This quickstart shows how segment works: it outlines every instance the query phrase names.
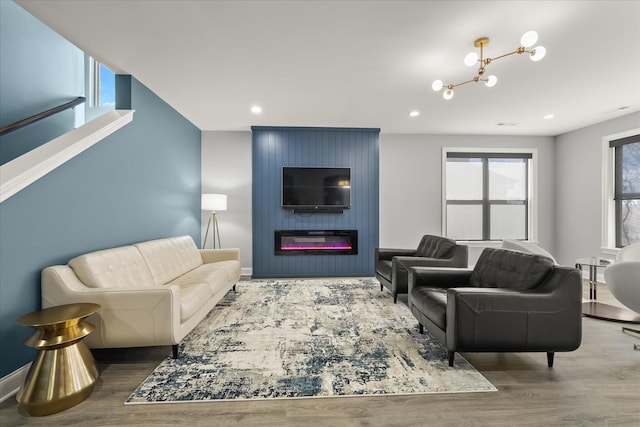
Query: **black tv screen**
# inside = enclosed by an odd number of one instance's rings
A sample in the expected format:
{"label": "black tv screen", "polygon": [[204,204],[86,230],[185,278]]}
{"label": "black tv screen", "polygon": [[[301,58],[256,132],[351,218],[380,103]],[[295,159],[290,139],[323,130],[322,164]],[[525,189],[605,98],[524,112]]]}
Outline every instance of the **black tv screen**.
{"label": "black tv screen", "polygon": [[351,189],[350,168],[340,167],[283,167],[282,174],[282,207],[294,209],[341,209],[350,208]]}

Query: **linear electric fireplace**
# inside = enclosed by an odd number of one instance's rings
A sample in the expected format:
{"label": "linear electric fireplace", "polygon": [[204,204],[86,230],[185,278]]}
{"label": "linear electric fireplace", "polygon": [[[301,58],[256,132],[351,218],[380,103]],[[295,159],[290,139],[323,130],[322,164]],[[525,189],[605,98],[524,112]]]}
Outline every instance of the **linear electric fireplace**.
{"label": "linear electric fireplace", "polygon": [[355,255],[358,253],[357,230],[275,230],[275,255],[322,255],[326,254],[337,255]]}

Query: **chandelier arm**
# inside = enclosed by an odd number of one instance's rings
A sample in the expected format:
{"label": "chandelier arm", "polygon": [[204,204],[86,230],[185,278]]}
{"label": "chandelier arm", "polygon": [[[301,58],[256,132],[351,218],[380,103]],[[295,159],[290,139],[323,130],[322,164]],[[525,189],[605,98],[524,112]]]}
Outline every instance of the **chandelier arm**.
{"label": "chandelier arm", "polygon": [[489,62],[497,60],[505,57],[510,56],[514,54],[518,54],[520,53],[527,52],[526,50],[522,49],[518,49],[513,51],[493,58],[488,58]]}
{"label": "chandelier arm", "polygon": [[452,89],[456,87],[461,86],[472,82],[476,82],[481,78],[478,76],[475,77],[467,81],[462,82],[457,84],[449,85],[445,86],[448,88],[446,89]]}

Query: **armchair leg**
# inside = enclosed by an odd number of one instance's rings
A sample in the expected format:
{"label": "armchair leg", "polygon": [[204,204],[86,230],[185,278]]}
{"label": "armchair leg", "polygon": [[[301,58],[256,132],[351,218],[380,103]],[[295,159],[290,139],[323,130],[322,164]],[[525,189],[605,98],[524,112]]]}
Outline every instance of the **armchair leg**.
{"label": "armchair leg", "polygon": [[554,352],[547,352],[547,357],[548,367],[553,367],[554,359]]}
{"label": "armchair leg", "polygon": [[394,304],[397,303],[398,294],[396,293],[395,292],[393,296],[394,298]]}
{"label": "armchair leg", "polygon": [[172,347],[173,359],[177,359],[178,357],[178,348],[179,348],[178,344],[174,344]]}
{"label": "armchair leg", "polygon": [[380,290],[383,291],[384,289],[384,287],[382,283],[380,285]]}
{"label": "armchair leg", "polygon": [[454,351],[449,351],[448,354],[448,365],[451,367],[453,367],[454,363],[454,359],[455,353]]}
{"label": "armchair leg", "polygon": [[424,333],[424,326],[421,324],[419,324],[419,333],[422,334]]}

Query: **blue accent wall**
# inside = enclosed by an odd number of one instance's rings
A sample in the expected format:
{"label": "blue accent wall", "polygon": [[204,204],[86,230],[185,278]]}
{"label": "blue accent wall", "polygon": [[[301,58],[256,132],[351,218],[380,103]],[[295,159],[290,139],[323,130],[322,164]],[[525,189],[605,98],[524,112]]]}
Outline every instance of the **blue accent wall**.
{"label": "blue accent wall", "polygon": [[[0,128],[70,101],[84,94],[84,53],[27,12],[12,1],[0,1]],[[56,137],[74,128],[74,111],[69,109],[31,125],[0,136],[0,165],[5,163]],[[75,108],[85,108],[82,104]]]}
{"label": "blue accent wall", "polygon": [[[253,189],[253,276],[258,278],[275,277],[370,276],[374,273],[373,260],[374,249],[378,246],[379,214],[379,150],[378,146],[379,129],[313,128],[277,127],[252,127]],[[281,207],[281,175],[283,166],[333,166],[351,168],[351,208],[341,213],[294,213]],[[358,255],[300,255],[276,256],[274,249],[274,230],[349,230],[358,230]]]}
{"label": "blue accent wall", "polygon": [[[131,107],[135,110],[133,121],[127,125],[0,204],[0,378],[33,360],[36,352],[22,343],[33,333],[32,329],[16,325],[15,320],[21,315],[41,308],[40,291],[40,273],[45,266],[64,263],[81,253],[152,239],[185,234],[193,237],[197,244],[200,240],[201,146],[201,131],[134,78],[124,79],[125,86],[120,89],[129,91]],[[14,63],[14,67],[30,67],[27,61]],[[12,69],[10,75],[18,79],[22,72]],[[0,53],[0,63],[6,68],[3,49]],[[3,13],[8,2],[0,1]],[[30,33],[29,25],[21,30]],[[5,79],[3,71],[3,99]],[[47,83],[55,86],[55,80]]]}

